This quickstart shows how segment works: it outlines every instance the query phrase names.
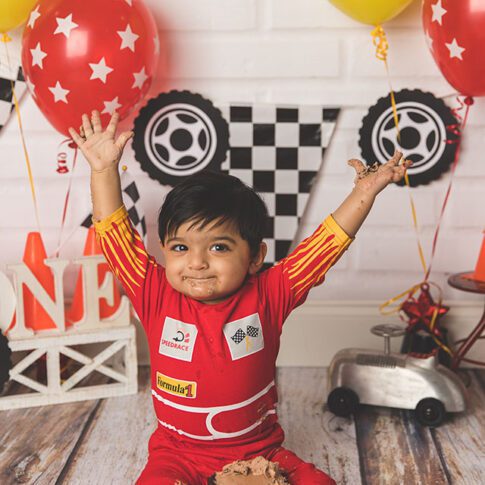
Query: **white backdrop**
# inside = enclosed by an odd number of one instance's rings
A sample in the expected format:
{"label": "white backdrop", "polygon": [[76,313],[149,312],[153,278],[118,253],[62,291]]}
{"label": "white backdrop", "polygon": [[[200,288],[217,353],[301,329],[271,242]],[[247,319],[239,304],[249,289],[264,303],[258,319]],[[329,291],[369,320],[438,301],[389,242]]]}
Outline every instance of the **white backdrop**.
{"label": "white backdrop", "polygon": [[[327,213],[335,209],[352,187],[353,172],[346,164],[348,158],[361,156],[357,142],[361,120],[369,107],[389,91],[383,64],[375,58],[369,27],[350,20],[324,0],[145,0],[156,18],[167,55],[159,70],[151,92],[152,97],[165,88],[197,91],[217,104],[236,101],[302,104],[341,105],[342,111],[333,140],[326,156],[301,227],[299,238],[308,235]],[[322,286],[313,290],[309,298],[318,302],[327,300],[377,302],[386,300],[420,280],[422,275],[412,223],[408,190],[393,185],[380,195],[371,214],[350,249]],[[462,152],[439,241],[432,279],[441,285],[448,302],[468,300],[478,308],[483,298],[449,288],[446,282],[448,274],[473,269],[480,249],[484,225],[485,139],[485,101],[477,98],[464,135]],[[36,229],[32,202],[17,124],[13,117],[0,134],[0,271],[6,264],[21,261],[27,232]],[[68,178],[56,173],[58,145],[63,139],[46,121],[27,94],[20,106],[34,174],[40,210],[41,228],[48,254],[55,250],[58,240],[62,209]],[[385,25],[390,47],[389,62],[394,90],[406,88],[428,90],[453,105],[454,91],[443,78],[427,49],[421,26],[420,1],[415,1],[404,13]],[[432,237],[449,179],[448,173],[441,180],[411,190],[416,204],[425,254],[429,259]],[[157,256],[156,213],[167,190],[141,171],[130,147],[123,158],[137,181],[149,224],[149,250]],[[64,233],[69,232],[89,210],[90,203],[87,165],[80,159],[74,176],[72,200]],[[82,252],[86,232],[80,228],[61,252],[62,257],[73,258]],[[65,278],[66,293],[72,292],[77,268],[70,267]]]}

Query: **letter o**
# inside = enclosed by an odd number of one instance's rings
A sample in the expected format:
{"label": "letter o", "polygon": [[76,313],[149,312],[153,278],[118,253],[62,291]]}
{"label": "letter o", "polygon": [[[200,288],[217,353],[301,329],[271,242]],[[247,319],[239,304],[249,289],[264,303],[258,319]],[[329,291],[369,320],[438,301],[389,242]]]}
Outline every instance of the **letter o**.
{"label": "letter o", "polygon": [[4,273],[0,271],[0,329],[5,333],[10,326],[13,317],[15,313],[16,304],[17,300],[15,292],[13,287],[10,281]]}

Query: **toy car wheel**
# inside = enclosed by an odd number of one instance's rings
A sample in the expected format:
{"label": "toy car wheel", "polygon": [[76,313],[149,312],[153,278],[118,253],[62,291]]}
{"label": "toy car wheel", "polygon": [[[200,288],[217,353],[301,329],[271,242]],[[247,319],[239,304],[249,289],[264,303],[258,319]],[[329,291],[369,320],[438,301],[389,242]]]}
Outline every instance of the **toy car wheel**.
{"label": "toy car wheel", "polygon": [[357,395],[353,390],[343,387],[339,387],[332,390],[329,395],[327,399],[327,405],[329,410],[333,413],[338,416],[345,417],[349,416],[355,413],[359,405],[359,399]]}
{"label": "toy car wheel", "polygon": [[446,413],[445,407],[442,402],[436,399],[432,398],[427,398],[420,401],[417,406],[415,412],[416,418],[421,425],[432,427],[437,427],[443,423]]}

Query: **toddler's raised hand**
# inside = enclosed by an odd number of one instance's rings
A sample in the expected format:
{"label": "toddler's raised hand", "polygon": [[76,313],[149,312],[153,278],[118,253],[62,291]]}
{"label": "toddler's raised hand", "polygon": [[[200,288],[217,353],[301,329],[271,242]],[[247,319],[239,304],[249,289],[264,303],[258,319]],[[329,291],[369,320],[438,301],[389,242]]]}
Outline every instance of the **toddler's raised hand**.
{"label": "toddler's raised hand", "polygon": [[129,131],[121,133],[115,141],[116,132],[119,116],[115,111],[106,129],[103,132],[99,111],[93,111],[90,119],[87,114],[82,114],[82,123],[79,133],[72,128],[69,128],[69,133],[78,146],[90,165],[93,172],[101,172],[118,164],[120,160],[124,148],[129,139],[133,136],[133,132]]}
{"label": "toddler's raised hand", "polygon": [[372,167],[366,167],[360,160],[354,159],[349,160],[348,164],[352,166],[356,172],[356,177],[354,182],[357,189],[361,190],[370,195],[375,196],[389,184],[392,182],[399,182],[404,176],[406,169],[412,165],[411,160],[404,160],[401,164],[402,153],[396,150],[393,156],[387,163],[380,165],[376,164]]}

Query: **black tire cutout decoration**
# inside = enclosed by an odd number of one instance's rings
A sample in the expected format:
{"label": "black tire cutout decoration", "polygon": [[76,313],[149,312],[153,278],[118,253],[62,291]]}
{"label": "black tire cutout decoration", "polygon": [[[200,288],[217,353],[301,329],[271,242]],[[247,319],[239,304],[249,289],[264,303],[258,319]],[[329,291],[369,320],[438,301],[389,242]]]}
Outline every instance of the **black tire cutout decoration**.
{"label": "black tire cutout decoration", "polygon": [[[437,179],[448,170],[455,158],[458,136],[452,127],[458,123],[450,108],[440,99],[436,98],[433,94],[419,90],[409,90],[405,89],[395,93],[396,104],[400,134],[400,141],[398,141],[390,95],[379,99],[376,104],[371,107],[362,121],[362,126],[359,132],[359,144],[363,158],[369,166],[377,162],[383,165],[393,154],[395,149],[402,151],[405,158],[410,159],[414,165],[408,169],[409,182],[411,186],[423,185]],[[405,186],[405,181],[401,180],[398,185]]]}
{"label": "black tire cutout decoration", "polygon": [[174,185],[186,177],[205,169],[219,171],[222,163],[225,159],[229,146],[229,128],[220,111],[208,100],[197,94],[186,91],[170,91],[151,99],[141,110],[134,123],[133,147],[136,159],[140,164],[142,169],[153,179],[164,185]]}

